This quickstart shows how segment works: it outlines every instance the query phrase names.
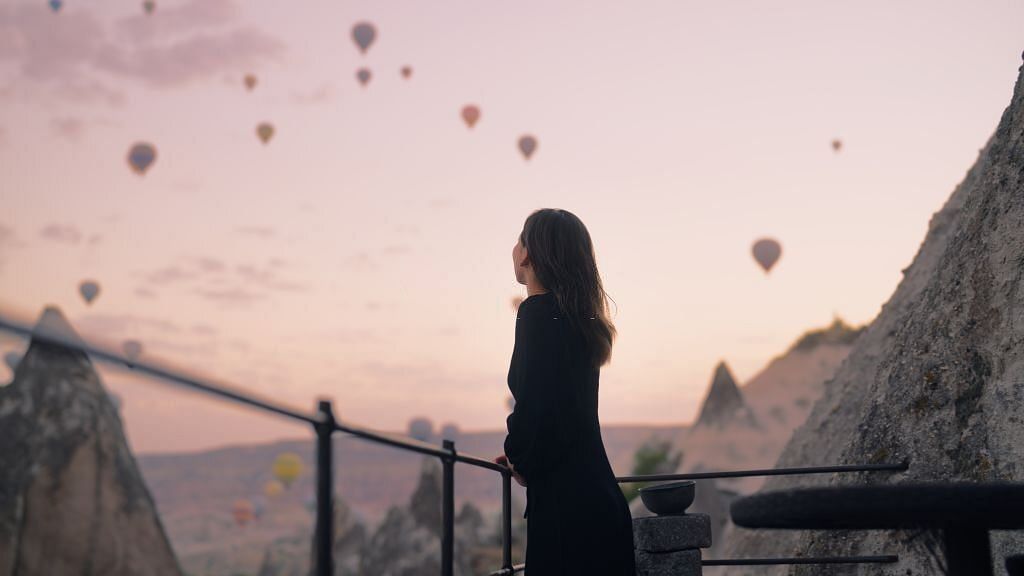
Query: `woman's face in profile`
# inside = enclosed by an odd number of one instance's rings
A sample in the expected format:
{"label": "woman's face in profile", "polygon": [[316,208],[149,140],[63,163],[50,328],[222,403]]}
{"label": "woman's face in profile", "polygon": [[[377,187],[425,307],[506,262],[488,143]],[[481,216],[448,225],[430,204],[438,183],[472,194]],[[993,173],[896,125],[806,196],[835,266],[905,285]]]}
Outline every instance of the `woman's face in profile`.
{"label": "woman's face in profile", "polygon": [[521,284],[527,284],[525,276],[525,268],[520,265],[527,254],[525,247],[521,244],[517,238],[516,242],[513,248],[512,254],[516,279]]}

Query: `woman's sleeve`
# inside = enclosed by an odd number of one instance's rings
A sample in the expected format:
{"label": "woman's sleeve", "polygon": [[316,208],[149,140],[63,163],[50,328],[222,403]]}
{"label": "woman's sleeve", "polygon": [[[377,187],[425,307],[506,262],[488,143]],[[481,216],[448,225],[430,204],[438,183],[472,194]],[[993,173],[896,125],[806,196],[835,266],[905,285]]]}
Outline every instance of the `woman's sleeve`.
{"label": "woman's sleeve", "polygon": [[545,455],[551,447],[544,444],[552,439],[548,432],[551,428],[552,419],[557,412],[558,368],[560,339],[557,337],[560,319],[535,315],[528,317],[519,317],[516,326],[516,346],[519,351],[517,362],[517,381],[513,411],[506,419],[508,433],[504,442],[504,452],[517,472],[527,480],[539,470],[543,470],[547,459]]}

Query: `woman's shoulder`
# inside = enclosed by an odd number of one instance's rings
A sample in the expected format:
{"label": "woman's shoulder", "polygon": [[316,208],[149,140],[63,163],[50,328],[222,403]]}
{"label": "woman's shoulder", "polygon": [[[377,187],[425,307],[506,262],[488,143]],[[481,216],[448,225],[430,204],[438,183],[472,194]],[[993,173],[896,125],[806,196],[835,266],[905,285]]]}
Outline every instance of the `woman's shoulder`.
{"label": "woman's shoulder", "polygon": [[546,317],[557,318],[559,310],[556,297],[553,292],[549,291],[543,293],[531,295],[525,299],[519,304],[517,312],[517,319],[530,318],[541,318]]}

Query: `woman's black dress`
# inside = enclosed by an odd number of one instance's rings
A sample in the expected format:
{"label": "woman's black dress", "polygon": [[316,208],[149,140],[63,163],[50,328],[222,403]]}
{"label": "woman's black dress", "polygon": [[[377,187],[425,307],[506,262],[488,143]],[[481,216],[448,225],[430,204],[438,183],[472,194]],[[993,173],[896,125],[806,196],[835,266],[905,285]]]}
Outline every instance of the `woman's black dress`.
{"label": "woman's black dress", "polygon": [[600,369],[589,364],[583,335],[562,316],[553,291],[527,297],[519,306],[508,384],[515,400],[513,412],[508,416],[504,451],[510,462],[526,481],[527,505],[526,576],[566,576],[577,575],[636,576],[631,513],[611,467],[602,441],[598,417],[598,386]]}

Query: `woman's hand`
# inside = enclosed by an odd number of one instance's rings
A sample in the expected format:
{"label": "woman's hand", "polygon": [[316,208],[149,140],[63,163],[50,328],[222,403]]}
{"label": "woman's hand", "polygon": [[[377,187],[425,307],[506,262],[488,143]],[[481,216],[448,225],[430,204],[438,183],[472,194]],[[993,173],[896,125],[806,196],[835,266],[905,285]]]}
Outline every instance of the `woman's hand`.
{"label": "woman's hand", "polygon": [[527,485],[525,480],[520,474],[516,472],[512,463],[508,461],[507,455],[502,454],[494,459],[494,462],[501,465],[509,467],[512,471],[513,477],[520,485],[525,487]]}

